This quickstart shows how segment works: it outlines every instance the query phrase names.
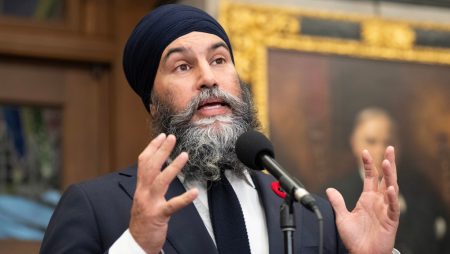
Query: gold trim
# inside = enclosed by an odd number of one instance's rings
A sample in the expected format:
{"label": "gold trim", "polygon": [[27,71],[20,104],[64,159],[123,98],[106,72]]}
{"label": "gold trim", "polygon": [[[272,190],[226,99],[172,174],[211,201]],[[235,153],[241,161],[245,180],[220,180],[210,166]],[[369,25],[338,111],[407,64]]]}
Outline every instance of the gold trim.
{"label": "gold trim", "polygon": [[[264,5],[258,5],[226,2],[222,2],[219,11],[219,20],[227,32],[233,45],[237,69],[242,79],[252,85],[252,89],[254,93],[255,104],[258,110],[258,116],[263,126],[263,130],[267,135],[269,131],[269,121],[267,101],[268,97],[267,55],[268,48],[284,49],[318,53],[323,53],[372,59],[415,62],[430,64],[437,64],[450,65],[450,49],[444,49],[414,46],[416,37],[413,28],[450,32],[450,26],[428,23],[409,22],[379,18],[371,16],[351,15],[347,14],[316,11],[293,8],[281,8]],[[302,17],[311,17],[320,19],[356,22],[361,24],[361,40],[348,40],[302,35],[300,30]]]}
{"label": "gold trim", "polygon": [[415,34],[411,26],[401,23],[392,23],[384,21],[377,19],[371,19],[362,22],[362,29],[361,33],[362,37],[364,43],[371,46],[392,48],[405,49],[410,49],[413,47],[415,40]]}

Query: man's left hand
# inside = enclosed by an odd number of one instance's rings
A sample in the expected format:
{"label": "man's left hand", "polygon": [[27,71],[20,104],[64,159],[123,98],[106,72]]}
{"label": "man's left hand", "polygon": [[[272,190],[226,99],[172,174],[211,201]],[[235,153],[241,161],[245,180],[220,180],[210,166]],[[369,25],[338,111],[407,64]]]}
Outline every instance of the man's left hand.
{"label": "man's left hand", "polygon": [[394,246],[396,234],[399,222],[400,211],[398,197],[399,188],[397,182],[397,173],[396,169],[394,148],[390,146],[385,150],[385,158],[382,163],[383,176],[380,182],[378,172],[372,158],[367,150],[363,150],[362,157],[365,175],[363,191],[353,211],[349,212],[346,207],[342,195],[335,189],[331,188],[327,189],[327,195],[336,213],[336,224],[341,238],[344,244],[350,253],[359,254],[378,253],[382,254],[392,253]]}

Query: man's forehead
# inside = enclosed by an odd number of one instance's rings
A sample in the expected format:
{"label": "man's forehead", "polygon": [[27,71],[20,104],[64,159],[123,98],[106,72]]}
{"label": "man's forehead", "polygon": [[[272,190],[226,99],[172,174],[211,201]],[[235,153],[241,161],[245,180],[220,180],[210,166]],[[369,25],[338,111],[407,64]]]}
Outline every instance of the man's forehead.
{"label": "man's forehead", "polygon": [[223,46],[228,50],[229,50],[227,45],[221,38],[216,35],[208,33],[194,31],[179,37],[173,41],[165,48],[161,57],[165,57],[171,50],[178,48],[182,48],[187,50],[192,49],[196,47],[204,48],[208,49],[214,45],[218,45]]}

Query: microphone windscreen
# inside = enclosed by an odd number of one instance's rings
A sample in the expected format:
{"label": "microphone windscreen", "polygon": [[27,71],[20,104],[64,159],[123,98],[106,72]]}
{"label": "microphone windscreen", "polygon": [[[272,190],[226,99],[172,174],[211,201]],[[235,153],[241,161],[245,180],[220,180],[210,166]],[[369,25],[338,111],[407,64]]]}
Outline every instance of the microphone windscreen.
{"label": "microphone windscreen", "polygon": [[252,169],[263,170],[264,168],[261,162],[261,156],[265,154],[271,156],[273,159],[274,155],[273,146],[269,139],[261,133],[253,130],[244,133],[237,139],[235,149],[238,159],[244,164],[248,167]]}

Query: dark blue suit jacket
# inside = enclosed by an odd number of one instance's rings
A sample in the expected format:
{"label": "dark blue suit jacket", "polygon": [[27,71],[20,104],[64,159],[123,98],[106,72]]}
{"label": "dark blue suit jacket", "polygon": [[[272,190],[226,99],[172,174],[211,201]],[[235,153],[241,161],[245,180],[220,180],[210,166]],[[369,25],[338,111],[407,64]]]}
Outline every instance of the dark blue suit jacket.
{"label": "dark blue suit jacket", "polygon": [[[132,202],[136,184],[136,167],[131,167],[120,172],[114,173],[72,186],[65,192],[51,219],[42,244],[40,253],[47,254],[70,253],[106,253],[110,247],[128,227]],[[191,204],[175,214],[170,219],[166,241],[163,248],[166,254],[174,254],[217,253],[216,248],[194,205]],[[279,224],[279,207],[282,201],[271,189],[271,182],[275,181],[271,176],[258,172],[252,176],[264,207],[267,223],[270,253],[284,253],[283,237]],[[295,253],[318,253],[319,237],[318,223],[315,215],[301,206],[296,205],[297,229],[295,233]],[[329,202],[317,197],[319,206],[324,218],[324,253],[346,253],[339,238],[335,225],[333,212]],[[166,195],[167,200],[186,191],[179,180],[175,179],[171,184]]]}

